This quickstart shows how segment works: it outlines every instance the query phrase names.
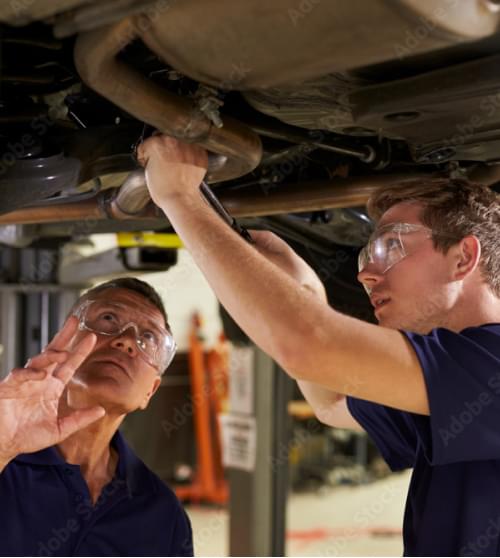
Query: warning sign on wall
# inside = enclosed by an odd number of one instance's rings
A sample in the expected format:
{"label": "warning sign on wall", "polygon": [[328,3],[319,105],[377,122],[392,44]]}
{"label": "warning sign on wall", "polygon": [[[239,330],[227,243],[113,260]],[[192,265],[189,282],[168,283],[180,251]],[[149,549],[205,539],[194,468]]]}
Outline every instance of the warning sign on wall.
{"label": "warning sign on wall", "polygon": [[256,444],[257,440],[256,431],[256,421],[254,416],[239,416],[230,413],[219,417],[220,421],[222,435],[223,463],[225,467],[248,471],[252,471],[255,469],[256,455]]}

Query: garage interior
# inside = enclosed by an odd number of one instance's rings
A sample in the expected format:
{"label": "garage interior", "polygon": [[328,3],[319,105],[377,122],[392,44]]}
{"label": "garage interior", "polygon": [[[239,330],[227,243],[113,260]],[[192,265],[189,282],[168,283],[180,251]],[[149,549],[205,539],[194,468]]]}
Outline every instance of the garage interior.
{"label": "garage interior", "polygon": [[[122,263],[129,260],[145,261],[147,257],[136,252],[156,250],[167,251],[168,257],[157,257],[161,271],[135,274],[155,287],[162,295],[180,349],[147,410],[128,416],[121,430],[142,460],[173,488],[184,503],[192,522],[196,555],[217,556],[270,555],[402,555],[401,527],[404,499],[410,477],[405,473],[392,476],[366,434],[321,425],[295,385],[275,364],[243,337],[226,315],[223,323],[217,299],[184,248],[159,246],[179,246],[176,235],[135,236],[133,248],[129,235],[102,234],[67,244],[61,254],[48,249],[3,249],[3,268],[19,274],[5,277],[1,292],[1,376],[42,349],[60,327],[69,309],[82,291],[108,278],[135,275]],[[235,418],[232,429],[226,424]]]}
{"label": "garage interior", "polygon": [[281,0],[240,3],[227,0],[104,0],[21,0],[0,4],[0,380],[43,349],[64,323],[68,312],[83,291],[108,279],[133,276],[145,280],[158,290],[166,307],[179,350],[146,412],[129,415],[121,430],[138,455],[178,495],[191,519],[196,556],[399,556],[403,554],[402,523],[411,471],[392,473],[366,432],[335,428],[320,422],[292,379],[250,341],[222,307],[163,213],[152,203],[136,153],[137,144],[158,131],[209,150],[208,186],[242,227],[275,232],[312,266],[323,282],[332,308],[375,324],[371,303],[357,280],[359,252],[375,229],[365,204],[376,188],[410,178],[441,177],[477,179],[500,193],[500,1],[474,0],[460,3],[449,0]]}

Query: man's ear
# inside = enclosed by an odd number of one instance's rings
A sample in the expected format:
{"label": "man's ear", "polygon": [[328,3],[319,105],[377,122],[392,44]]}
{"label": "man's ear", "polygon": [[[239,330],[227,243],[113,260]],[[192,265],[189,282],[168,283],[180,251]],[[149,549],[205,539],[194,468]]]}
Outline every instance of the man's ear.
{"label": "man's ear", "polygon": [[161,385],[161,377],[157,376],[154,381],[151,389],[146,395],[143,401],[139,407],[139,409],[143,410],[147,408],[148,405],[151,398]]}
{"label": "man's ear", "polygon": [[475,271],[479,264],[481,256],[481,245],[479,240],[476,236],[470,235],[463,238],[455,247],[455,266],[453,271],[455,280],[461,280]]}

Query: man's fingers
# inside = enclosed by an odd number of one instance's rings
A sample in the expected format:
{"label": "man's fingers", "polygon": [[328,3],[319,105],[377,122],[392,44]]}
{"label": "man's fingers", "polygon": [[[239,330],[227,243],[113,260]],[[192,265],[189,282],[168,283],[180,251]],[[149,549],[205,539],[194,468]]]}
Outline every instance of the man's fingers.
{"label": "man's fingers", "polygon": [[65,384],[67,384],[77,369],[92,351],[95,345],[97,338],[96,334],[90,333],[83,337],[73,349],[66,361],[62,364],[58,366],[53,375]]}
{"label": "man's fingers", "polygon": [[144,167],[147,166],[149,159],[151,155],[151,151],[156,148],[157,151],[162,143],[162,134],[157,131],[155,131],[152,136],[142,141],[138,146],[136,150],[136,156],[138,163]]}
{"label": "man's fingers", "polygon": [[37,369],[45,369],[55,364],[63,364],[67,359],[70,353],[64,352],[56,351],[52,349],[47,349],[47,350],[29,359],[25,366],[26,368]]}
{"label": "man's fingers", "polygon": [[78,318],[75,316],[70,316],[66,321],[63,327],[54,337],[51,342],[47,345],[46,349],[52,349],[60,351],[66,349],[77,331],[78,327]]}
{"label": "man's fingers", "polygon": [[136,152],[136,158],[140,165],[144,167],[146,167],[148,162],[148,157],[145,146],[145,142],[143,142],[137,147]]}
{"label": "man's fingers", "polygon": [[142,166],[146,167],[150,158],[154,156],[160,157],[164,160],[173,164],[178,163],[199,167],[206,170],[208,166],[208,155],[206,150],[200,146],[193,144],[189,144],[175,138],[160,134],[156,134],[144,140],[138,147],[136,154],[137,160]]}
{"label": "man's fingers", "polygon": [[34,381],[40,381],[46,378],[47,374],[46,370],[41,370],[29,368],[17,368],[12,371],[12,376],[15,380],[19,382]]}
{"label": "man's fingers", "polygon": [[59,420],[60,442],[73,434],[89,425],[105,415],[105,411],[103,407],[98,406],[86,409],[80,409],[73,412],[69,415]]}

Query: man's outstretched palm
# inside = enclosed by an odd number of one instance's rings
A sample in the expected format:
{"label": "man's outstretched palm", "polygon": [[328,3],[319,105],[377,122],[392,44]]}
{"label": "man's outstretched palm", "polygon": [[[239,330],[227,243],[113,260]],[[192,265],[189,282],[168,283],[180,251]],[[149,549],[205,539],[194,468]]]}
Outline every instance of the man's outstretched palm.
{"label": "man's outstretched palm", "polygon": [[75,347],[68,351],[79,322],[72,316],[43,352],[29,360],[25,368],[14,369],[0,384],[0,466],[20,453],[29,453],[54,445],[103,416],[105,410],[101,407],[96,407],[74,411],[69,415],[62,417],[58,414],[59,400],[66,386],[79,366],[93,349],[96,339],[95,334],[89,334],[83,337]]}

